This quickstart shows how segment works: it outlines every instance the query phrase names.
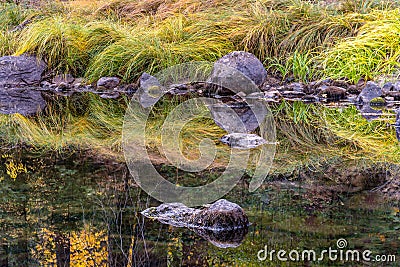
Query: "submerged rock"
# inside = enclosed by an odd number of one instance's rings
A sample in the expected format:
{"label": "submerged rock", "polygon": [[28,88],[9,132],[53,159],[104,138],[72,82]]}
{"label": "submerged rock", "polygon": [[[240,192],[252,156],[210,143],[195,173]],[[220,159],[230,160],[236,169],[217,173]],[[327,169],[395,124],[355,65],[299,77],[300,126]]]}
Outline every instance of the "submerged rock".
{"label": "submerged rock", "polygon": [[23,56],[8,56],[0,57],[0,85],[7,87],[26,86],[37,85],[41,82],[42,75],[45,70],[47,66],[43,61],[39,60],[35,57],[22,55]]}
{"label": "submerged rock", "polygon": [[223,136],[220,140],[222,143],[227,144],[231,147],[233,148],[244,149],[255,148],[261,145],[268,143],[266,140],[259,136],[255,134],[237,133],[230,133],[230,134]]}
{"label": "submerged rock", "polygon": [[364,103],[368,103],[373,99],[382,96],[383,92],[382,90],[376,83],[369,81],[359,95],[356,100],[357,102],[361,104]]}
{"label": "submerged rock", "polygon": [[151,207],[141,212],[142,215],[151,219],[156,219],[162,223],[178,227],[185,227],[190,229],[215,245],[222,248],[233,247],[239,246],[247,233],[249,224],[248,218],[243,209],[238,205],[223,199],[221,199],[210,205],[201,209],[190,208],[180,203],[164,203],[157,207]]}
{"label": "submerged rock", "polygon": [[232,68],[237,70],[242,73],[255,83],[259,87],[264,83],[267,77],[267,73],[263,65],[257,57],[250,53],[242,51],[235,51],[228,54],[217,60],[211,75],[211,80],[216,77],[220,75],[221,72],[224,72],[223,67],[224,65]]}

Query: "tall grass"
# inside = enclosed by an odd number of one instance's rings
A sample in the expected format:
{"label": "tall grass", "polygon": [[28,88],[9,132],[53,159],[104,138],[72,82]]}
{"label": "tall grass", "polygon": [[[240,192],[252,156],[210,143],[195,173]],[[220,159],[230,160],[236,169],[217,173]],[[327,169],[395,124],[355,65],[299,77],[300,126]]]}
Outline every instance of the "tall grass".
{"label": "tall grass", "polygon": [[396,71],[399,66],[400,52],[400,10],[395,10],[387,14],[386,18],[380,20],[367,22],[359,30],[356,37],[348,38],[332,47],[325,55],[324,65],[325,73],[333,78],[346,77],[355,82],[357,82],[360,78],[371,79],[382,74],[390,74]]}

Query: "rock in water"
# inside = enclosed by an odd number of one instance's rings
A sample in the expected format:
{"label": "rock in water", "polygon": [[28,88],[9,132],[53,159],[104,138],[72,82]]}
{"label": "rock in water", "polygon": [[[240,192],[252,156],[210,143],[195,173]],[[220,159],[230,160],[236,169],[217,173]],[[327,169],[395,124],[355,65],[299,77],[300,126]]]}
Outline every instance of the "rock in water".
{"label": "rock in water", "polygon": [[120,84],[120,79],[116,77],[102,77],[98,80],[97,84],[97,88],[100,89],[106,89],[110,90],[115,88],[116,87]]}
{"label": "rock in water", "polygon": [[38,85],[40,82],[43,73],[46,68],[46,64],[34,57],[21,55],[23,56],[8,56],[0,57],[0,85],[7,87],[11,87],[31,85]]}
{"label": "rock in water", "polygon": [[264,83],[267,77],[267,73],[262,63],[252,54],[247,52],[241,51],[234,51],[224,56],[215,62],[214,68],[211,75],[211,81],[221,70],[221,66],[225,65],[232,68],[237,70],[242,73],[255,83],[259,87]]}
{"label": "rock in water", "polygon": [[243,209],[238,205],[223,199],[221,199],[205,208],[199,209],[190,208],[180,203],[164,203],[159,206],[146,209],[142,213],[145,217],[158,220],[162,223],[171,225],[177,227],[187,227],[207,240],[216,246],[223,248],[239,246],[247,233],[249,224],[248,218]]}
{"label": "rock in water", "polygon": [[237,133],[231,133],[229,134],[224,136],[220,139],[222,143],[227,144],[231,147],[233,148],[244,149],[255,148],[261,145],[268,143],[266,140],[259,136],[255,134]]}
{"label": "rock in water", "polygon": [[359,104],[368,103],[373,99],[379,97],[380,97],[383,95],[383,91],[382,90],[376,83],[369,81],[359,95],[356,100]]}
{"label": "rock in water", "polygon": [[221,199],[212,204],[207,208],[205,208],[194,214],[191,219],[191,224],[197,228],[204,228],[210,230],[218,231],[227,230],[233,230],[247,226],[249,223],[248,218],[243,209],[238,205],[234,203],[228,201],[224,199]]}

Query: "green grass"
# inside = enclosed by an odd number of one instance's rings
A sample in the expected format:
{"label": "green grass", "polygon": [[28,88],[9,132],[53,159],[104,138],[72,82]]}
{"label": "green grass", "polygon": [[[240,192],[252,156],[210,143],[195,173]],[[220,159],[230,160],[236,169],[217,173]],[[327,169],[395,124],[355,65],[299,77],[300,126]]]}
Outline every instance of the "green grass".
{"label": "green grass", "polygon": [[346,77],[355,82],[361,78],[372,79],[382,74],[391,74],[397,71],[399,66],[400,46],[400,10],[395,10],[387,14],[384,19],[368,22],[358,30],[357,36],[346,39],[336,45],[326,52],[324,63],[324,70],[326,74],[334,78]]}
{"label": "green grass", "polygon": [[[2,54],[10,53],[15,50],[17,55],[24,53],[33,53],[45,59],[53,70],[60,73],[68,72],[78,76],[86,76],[91,82],[105,75],[116,75],[128,82],[135,81],[142,71],[153,72],[183,62],[205,60],[213,61],[224,54],[234,50],[244,50],[254,53],[270,70],[280,71],[283,76],[293,75],[298,80],[308,81],[312,78],[329,77],[339,78],[346,77],[356,82],[360,77],[372,79],[379,73],[389,74],[397,69],[397,44],[395,43],[398,24],[399,9],[398,5],[380,1],[343,1],[326,6],[322,4],[299,0],[271,0],[231,1],[221,0],[204,3],[187,0],[171,0],[166,2],[153,0],[140,1],[119,0],[100,6],[94,14],[84,13],[94,8],[79,8],[73,4],[45,9],[26,8],[7,4],[0,19]],[[25,29],[10,36],[7,30],[13,25],[17,25],[35,13],[33,21]]]}

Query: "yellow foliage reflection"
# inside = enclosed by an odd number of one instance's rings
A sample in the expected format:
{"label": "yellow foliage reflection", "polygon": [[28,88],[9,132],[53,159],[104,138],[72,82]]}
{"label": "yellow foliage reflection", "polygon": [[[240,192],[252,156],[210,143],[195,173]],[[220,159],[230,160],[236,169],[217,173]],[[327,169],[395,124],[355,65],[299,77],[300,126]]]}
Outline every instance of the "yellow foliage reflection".
{"label": "yellow foliage reflection", "polygon": [[[60,246],[58,242],[62,241],[65,251],[69,251],[69,256],[70,266],[107,266],[107,259],[108,255],[107,250],[107,236],[105,231],[96,231],[87,224],[86,223],[82,230],[62,234],[63,238],[60,238],[60,233],[47,229],[42,229],[38,235],[39,239],[34,249],[31,250],[32,256],[38,261],[41,266],[56,266],[57,262],[59,250],[56,246]],[[64,247],[68,245],[68,249]]]}

